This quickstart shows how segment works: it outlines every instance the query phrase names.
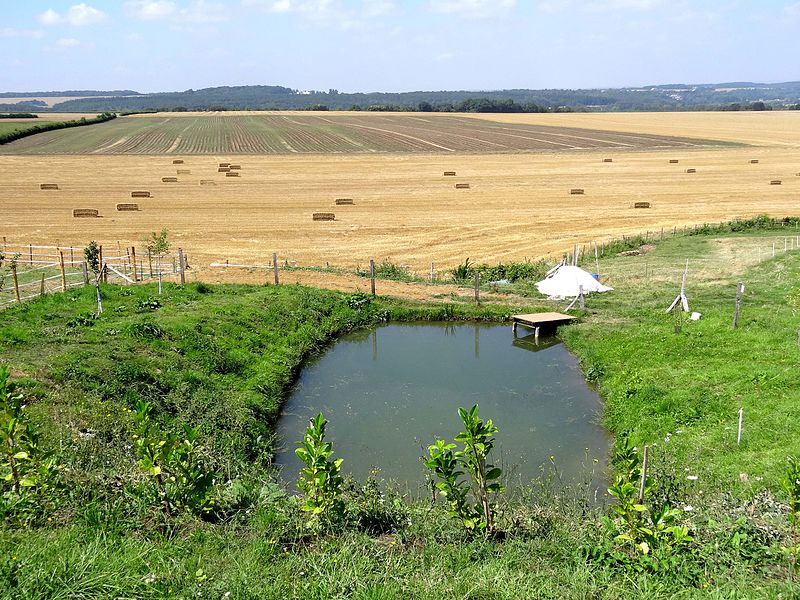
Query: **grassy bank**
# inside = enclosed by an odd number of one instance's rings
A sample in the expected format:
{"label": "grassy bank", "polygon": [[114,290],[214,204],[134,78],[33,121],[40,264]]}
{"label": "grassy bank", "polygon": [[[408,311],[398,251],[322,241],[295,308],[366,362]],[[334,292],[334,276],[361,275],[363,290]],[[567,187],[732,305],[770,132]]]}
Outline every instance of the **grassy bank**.
{"label": "grassy bank", "polygon": [[[579,489],[564,489],[552,473],[520,497],[502,503],[499,523],[506,538],[489,542],[467,536],[439,505],[405,499],[365,481],[346,484],[346,518],[334,531],[310,532],[296,501],[277,484],[270,465],[274,419],[302,361],[345,331],[388,320],[477,318],[503,320],[507,305],[423,304],[291,287],[168,285],[160,298],[152,286],[104,287],[105,314],[93,320],[94,298],[91,288],[55,295],[0,313],[0,363],[9,365],[26,398],[33,421],[43,429],[42,445],[54,450],[61,467],[58,500],[22,519],[7,512],[0,534],[0,597],[409,598],[686,598],[797,597],[800,591],[789,562],[782,552],[791,535],[779,482],[786,455],[799,453],[797,345],[800,256],[788,252],[755,267],[744,258],[768,238],[687,236],[668,241],[641,257],[606,257],[600,265],[618,291],[590,299],[583,321],[562,334],[607,400],[605,420],[614,433],[629,432],[636,444],[653,444],[651,473],[655,480],[652,498],[686,510],[680,518],[695,538],[686,550],[643,562],[626,558],[600,524],[608,507],[587,502]],[[136,434],[131,413],[140,399],[152,402],[157,427],[172,432],[185,422],[199,428],[203,463],[217,474],[214,509],[200,516],[164,514],[132,450]],[[664,310],[677,293],[684,258],[705,262],[690,265],[688,293],[692,309],[704,313],[700,322],[683,322],[680,333]],[[741,278],[747,284],[739,329],[731,330],[734,284]],[[736,417],[740,405],[746,411],[743,444],[736,445]],[[529,294],[524,283],[510,289]]]}

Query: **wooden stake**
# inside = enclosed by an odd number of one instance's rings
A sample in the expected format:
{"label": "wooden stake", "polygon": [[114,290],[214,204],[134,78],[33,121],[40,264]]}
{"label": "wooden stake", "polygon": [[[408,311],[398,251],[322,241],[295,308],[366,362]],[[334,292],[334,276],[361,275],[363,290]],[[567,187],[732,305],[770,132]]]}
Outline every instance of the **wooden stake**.
{"label": "wooden stake", "polygon": [[12,265],[11,268],[15,293],[16,302],[19,303],[21,302],[19,288],[17,272],[17,268],[16,265]]}
{"label": "wooden stake", "polygon": [[640,481],[638,499],[638,503],[643,504],[647,477],[647,473],[649,461],[649,448],[646,444],[644,447]]}
{"label": "wooden stake", "polygon": [[103,258],[103,247],[101,244],[99,247],[98,259],[98,263],[101,270],[99,274],[102,280],[105,282],[104,276],[103,263],[104,265]]}
{"label": "wooden stake", "polygon": [[740,408],[739,411],[738,429],[737,440],[737,445],[740,445],[742,435],[743,425],[743,408]]}
{"label": "wooden stake", "polygon": [[67,286],[66,281],[65,266],[63,252],[59,250],[60,265],[62,285],[62,291],[66,292]]}
{"label": "wooden stake", "polygon": [[178,260],[179,264],[180,284],[183,285],[185,284],[185,276],[184,261],[184,257],[182,248],[178,248]]}
{"label": "wooden stake", "polygon": [[274,281],[274,285],[279,285],[279,278],[277,260],[277,253],[274,252],[272,256],[273,268]]}
{"label": "wooden stake", "polygon": [[131,261],[133,272],[134,277],[134,281],[140,281],[137,273],[137,266],[136,257],[135,246],[132,246],[130,250]]}
{"label": "wooden stake", "polygon": [[435,263],[433,262],[431,262],[430,271],[430,280],[432,283],[435,279]]}
{"label": "wooden stake", "polygon": [[370,259],[370,275],[371,289],[371,293],[373,296],[376,295],[375,284],[375,264],[373,259]]}
{"label": "wooden stake", "polygon": [[738,282],[735,303],[735,310],[733,324],[733,328],[736,329],[737,328],[740,314],[740,308],[741,300],[744,290],[744,285],[742,282]]}
{"label": "wooden stake", "polygon": [[29,262],[32,266],[33,262],[32,250],[32,246],[30,243],[29,246]]}

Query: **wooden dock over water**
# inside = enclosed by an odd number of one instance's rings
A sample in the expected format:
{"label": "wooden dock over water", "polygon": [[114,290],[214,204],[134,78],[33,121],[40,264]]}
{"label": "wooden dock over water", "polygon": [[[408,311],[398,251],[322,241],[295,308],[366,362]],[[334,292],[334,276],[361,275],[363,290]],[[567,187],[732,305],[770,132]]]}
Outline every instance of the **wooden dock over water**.
{"label": "wooden dock over water", "polygon": [[512,331],[516,336],[517,326],[520,324],[534,329],[535,336],[538,338],[539,332],[544,329],[554,330],[560,325],[568,324],[573,321],[576,317],[560,313],[550,312],[545,312],[541,313],[537,313],[521,315],[515,315],[511,317],[512,325]]}

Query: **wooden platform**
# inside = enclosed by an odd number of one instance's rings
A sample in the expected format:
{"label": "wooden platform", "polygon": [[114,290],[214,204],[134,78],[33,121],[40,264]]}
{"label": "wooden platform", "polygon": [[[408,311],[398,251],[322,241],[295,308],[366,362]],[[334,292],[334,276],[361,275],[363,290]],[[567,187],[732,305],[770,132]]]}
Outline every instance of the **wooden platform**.
{"label": "wooden platform", "polygon": [[512,323],[518,323],[534,327],[551,324],[556,325],[569,323],[577,317],[553,312],[538,313],[522,315],[515,315],[511,317]]}
{"label": "wooden platform", "polygon": [[564,314],[552,312],[545,312],[541,313],[537,313],[521,315],[514,315],[511,317],[512,325],[512,331],[515,335],[519,324],[534,328],[536,334],[538,339],[539,330],[553,330],[559,326],[572,322],[576,317]]}

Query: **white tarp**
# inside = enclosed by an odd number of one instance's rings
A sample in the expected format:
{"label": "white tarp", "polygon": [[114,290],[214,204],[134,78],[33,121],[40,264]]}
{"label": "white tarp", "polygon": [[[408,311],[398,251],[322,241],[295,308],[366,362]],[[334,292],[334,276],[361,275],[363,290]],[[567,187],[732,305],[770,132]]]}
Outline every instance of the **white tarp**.
{"label": "white tarp", "polygon": [[579,295],[581,286],[584,293],[613,291],[611,287],[603,285],[589,273],[578,267],[565,265],[552,270],[544,279],[535,285],[539,292],[553,298],[573,298]]}

